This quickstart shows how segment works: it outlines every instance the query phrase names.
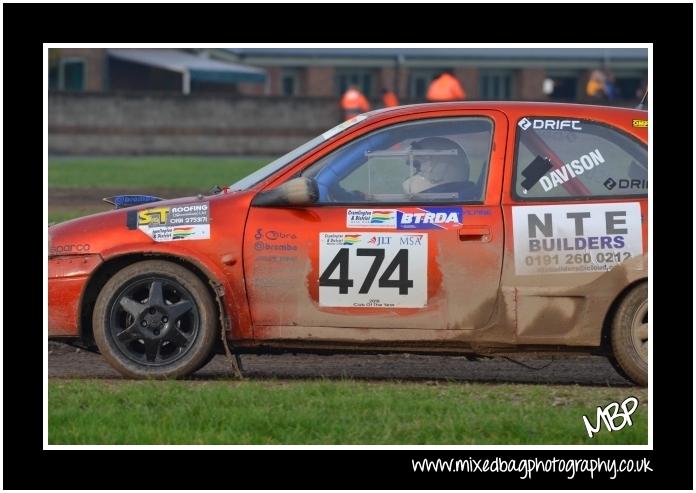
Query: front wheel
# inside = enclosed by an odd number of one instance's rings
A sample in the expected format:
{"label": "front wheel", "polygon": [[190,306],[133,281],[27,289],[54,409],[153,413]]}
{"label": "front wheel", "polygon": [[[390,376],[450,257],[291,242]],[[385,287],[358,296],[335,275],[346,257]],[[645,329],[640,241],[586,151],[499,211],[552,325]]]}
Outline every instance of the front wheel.
{"label": "front wheel", "polygon": [[611,333],[611,344],[614,362],[620,367],[622,375],[642,386],[648,386],[648,289],[647,283],[642,283],[631,290],[624,298],[619,305],[612,322]]}
{"label": "front wheel", "polygon": [[211,295],[203,282],[193,273],[180,265],[168,261],[150,260],[133,264],[116,273],[104,286],[97,299],[93,315],[94,337],[101,352],[111,365],[125,376],[132,378],[180,378],[194,372],[204,364],[212,352],[217,332],[218,322],[216,310]]}

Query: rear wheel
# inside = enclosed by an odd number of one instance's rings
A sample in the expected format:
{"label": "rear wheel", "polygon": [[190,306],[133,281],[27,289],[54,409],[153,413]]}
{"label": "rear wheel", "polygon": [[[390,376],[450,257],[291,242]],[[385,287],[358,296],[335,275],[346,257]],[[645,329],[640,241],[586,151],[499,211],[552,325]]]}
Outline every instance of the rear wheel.
{"label": "rear wheel", "polygon": [[195,371],[205,364],[212,353],[218,330],[217,314],[211,295],[203,282],[189,270],[179,265],[168,261],[153,260],[135,263],[120,271],[105,284],[97,299],[93,315],[94,336],[100,351],[113,367],[125,376],[133,378],[174,378],[183,377]]}
{"label": "rear wheel", "polygon": [[642,283],[631,290],[620,303],[613,319],[611,330],[611,343],[614,361],[621,369],[624,376],[642,386],[648,386],[648,288],[647,283]]}

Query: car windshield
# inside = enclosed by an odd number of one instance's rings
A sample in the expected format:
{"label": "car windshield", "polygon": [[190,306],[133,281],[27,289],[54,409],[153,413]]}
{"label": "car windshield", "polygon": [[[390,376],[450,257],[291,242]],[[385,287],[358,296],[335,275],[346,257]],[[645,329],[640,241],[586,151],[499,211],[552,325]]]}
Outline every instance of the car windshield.
{"label": "car windshield", "polygon": [[358,123],[366,118],[368,114],[363,114],[357,116],[338,125],[298,147],[231,185],[230,190],[235,191],[246,190],[259,183],[287,165],[299,157],[305,154],[330,138],[344,131],[348,128]]}

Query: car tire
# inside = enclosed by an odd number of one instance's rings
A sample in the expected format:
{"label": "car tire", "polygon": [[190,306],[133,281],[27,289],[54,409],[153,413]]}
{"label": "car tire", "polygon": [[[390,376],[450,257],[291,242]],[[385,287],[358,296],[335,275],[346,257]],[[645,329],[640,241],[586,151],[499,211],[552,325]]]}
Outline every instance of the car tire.
{"label": "car tire", "polygon": [[196,371],[209,361],[216,338],[219,334],[219,322],[214,302],[210,293],[203,281],[186,268],[173,262],[158,260],[136,262],[116,273],[103,287],[96,301],[93,316],[94,338],[102,354],[113,367],[126,377],[162,379],[184,377]]}
{"label": "car tire", "polygon": [[194,371],[194,373],[202,369],[208,365],[217,355],[216,351],[213,348],[210,353],[199,365]]}
{"label": "car tire", "polygon": [[626,294],[620,303],[612,320],[610,341],[613,355],[613,360],[621,369],[622,376],[627,377],[640,386],[647,386],[648,382],[648,288],[647,283],[641,283]]}

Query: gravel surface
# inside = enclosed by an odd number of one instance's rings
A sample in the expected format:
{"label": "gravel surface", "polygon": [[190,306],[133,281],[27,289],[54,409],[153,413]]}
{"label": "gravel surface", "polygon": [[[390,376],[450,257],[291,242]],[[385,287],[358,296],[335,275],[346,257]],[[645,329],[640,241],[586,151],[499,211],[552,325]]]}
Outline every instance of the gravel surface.
{"label": "gravel surface", "polygon": [[[343,355],[323,356],[307,354],[286,354],[282,355],[242,355],[245,378],[254,379],[286,379],[341,378],[381,380],[449,381],[495,383],[558,384],[574,384],[598,386],[631,386],[629,382],[622,378],[604,357],[586,356],[532,359],[521,356],[515,359],[535,368],[546,367],[539,370],[528,369],[502,358],[470,361],[463,357],[394,354],[386,355]],[[49,342],[48,378],[76,378],[121,379],[120,374],[110,367],[101,356],[60,343]],[[217,356],[207,365],[190,378],[207,380],[232,378],[233,373],[225,356]]]}

